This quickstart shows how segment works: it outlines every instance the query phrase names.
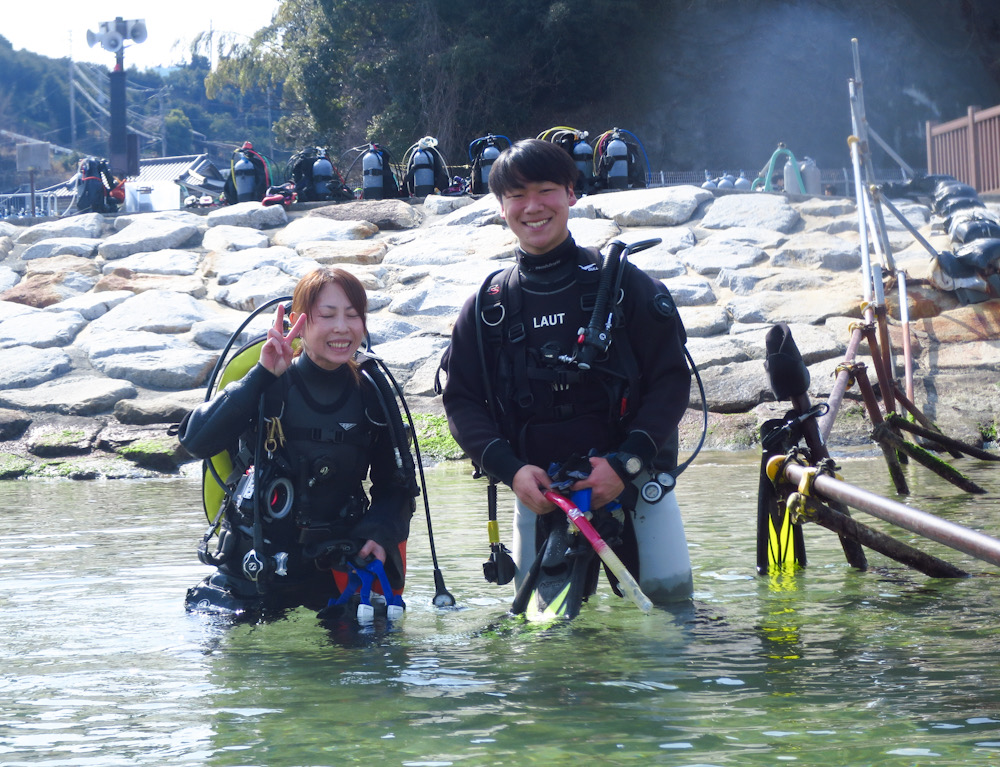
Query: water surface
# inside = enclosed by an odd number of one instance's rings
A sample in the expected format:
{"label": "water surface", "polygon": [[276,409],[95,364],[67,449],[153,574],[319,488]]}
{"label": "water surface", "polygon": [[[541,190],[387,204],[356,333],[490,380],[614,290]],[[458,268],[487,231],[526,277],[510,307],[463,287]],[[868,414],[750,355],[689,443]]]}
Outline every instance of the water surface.
{"label": "water surface", "polygon": [[[694,603],[644,616],[603,585],[576,621],[546,628],[523,625],[505,617],[512,589],[485,583],[480,566],[488,553],[484,482],[471,480],[466,463],[428,470],[438,557],[448,586],[461,609],[432,608],[434,586],[421,507],[411,536],[407,616],[396,626],[363,632],[324,629],[307,610],[269,624],[228,626],[183,611],[183,593],[209,570],[197,562],[194,547],[206,527],[196,480],[81,482],[32,480],[0,483],[3,521],[0,544],[0,765],[218,765],[336,765],[369,762],[390,765],[677,765],[975,765],[1000,764],[1000,642],[998,569],[900,531],[899,536],[975,574],[963,581],[931,580],[870,552],[866,574],[850,569],[833,534],[812,525],[805,529],[810,566],[797,576],[771,580],[754,575],[757,456],[707,454],[683,476],[679,492],[695,571]],[[1000,470],[984,463],[962,461],[963,468],[993,493],[985,498],[965,496],[918,467],[907,467],[915,506],[1000,536]],[[883,463],[868,459],[843,462],[846,480],[877,492],[892,492]],[[509,540],[509,504],[501,498],[502,529]]]}

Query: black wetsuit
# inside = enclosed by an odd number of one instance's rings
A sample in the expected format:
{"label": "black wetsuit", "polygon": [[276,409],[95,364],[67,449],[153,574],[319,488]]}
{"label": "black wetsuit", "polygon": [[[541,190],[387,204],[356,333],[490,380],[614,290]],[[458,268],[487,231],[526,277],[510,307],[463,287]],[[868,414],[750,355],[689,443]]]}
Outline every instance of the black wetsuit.
{"label": "black wetsuit", "polygon": [[[394,588],[402,588],[404,568],[398,545],[407,539],[415,485],[397,466],[388,419],[370,381],[345,365],[331,372],[320,368],[302,353],[282,377],[276,377],[259,364],[209,402],[195,409],[181,425],[180,442],[192,455],[203,459],[229,449],[239,475],[260,456],[254,470],[263,500],[262,524],[256,538],[264,537],[265,556],[287,553],[287,575],[272,575],[263,590],[246,576],[242,559],[254,547],[253,506],[249,502],[241,509],[231,502],[226,509],[220,537],[232,537],[216,573],[188,593],[188,606],[229,609],[262,600],[290,607],[298,603],[320,608],[337,593],[330,571],[339,555],[326,544],[349,541],[359,546],[371,538],[383,547],[387,553],[386,571]],[[271,446],[271,454],[259,447],[258,420],[262,401],[266,419],[279,418],[285,446]],[[281,482],[292,488],[291,510],[282,514],[281,488],[267,492]],[[362,486],[367,477],[371,479],[370,500]],[[278,508],[268,508],[272,498]]]}
{"label": "black wetsuit", "polygon": [[[579,329],[589,322],[596,286],[593,260],[569,238],[554,250],[538,257],[518,250],[518,281],[524,299],[521,314],[526,340],[514,345],[506,329],[500,339],[491,339],[486,330],[485,364],[495,406],[489,405],[477,338],[476,295],[466,302],[453,329],[451,345],[443,364],[448,374],[442,397],[452,434],[476,465],[509,486],[516,472],[528,462],[547,470],[549,462],[585,455],[592,449],[602,453],[618,451],[639,456],[648,467],[660,449],[673,437],[689,400],[690,376],[683,350],[684,330],[671,300],[655,300],[666,288],[628,263],[622,281],[624,331],[618,331],[608,359],[581,378],[571,371],[566,384],[534,375],[528,408],[517,404],[516,366],[527,348],[527,367],[545,367],[544,360],[572,354]],[[638,370],[637,391],[622,391],[625,373],[621,366],[625,333]],[[623,418],[621,396],[628,397]],[[500,354],[493,348],[499,340]]]}

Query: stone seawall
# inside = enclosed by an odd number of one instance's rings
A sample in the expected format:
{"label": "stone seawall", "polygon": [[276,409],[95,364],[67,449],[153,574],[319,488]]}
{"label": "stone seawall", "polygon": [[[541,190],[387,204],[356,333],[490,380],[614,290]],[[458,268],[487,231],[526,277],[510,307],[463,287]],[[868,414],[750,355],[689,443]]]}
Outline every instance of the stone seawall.
{"label": "stone seawall", "polygon": [[[432,396],[434,373],[460,306],[490,272],[511,262],[516,241],[501,221],[494,199],[434,197],[422,201],[364,201],[285,208],[245,203],[204,213],[184,211],[112,216],[89,214],[21,226],[0,221],[0,479],[24,475],[110,477],[173,473],[189,459],[167,430],[205,396],[205,384],[226,341],[251,310],[276,297],[289,294],[298,278],[319,265],[341,265],[361,277],[370,295],[369,328],[375,348],[399,380],[415,414],[440,414],[440,399]],[[704,381],[709,411],[709,448],[748,448],[756,444],[759,423],[787,411],[787,403],[775,403],[763,365],[765,333],[776,322],[787,322],[811,372],[810,399],[826,399],[861,309],[860,244],[853,200],[712,192],[685,186],[585,196],[572,210],[570,229],[580,245],[604,247],[609,241],[663,240],[631,260],[670,288],[688,331],[689,348]],[[899,222],[889,219],[888,235],[897,267],[907,272],[916,404],[949,435],[979,445],[995,434],[1000,401],[1000,301],[964,306],[928,281],[932,259]],[[869,428],[855,390],[850,390],[830,438],[831,449],[868,444]],[[951,249],[925,205],[900,200],[901,213],[939,250]],[[693,446],[701,430],[700,398],[695,387],[682,430],[683,444]],[[902,376],[898,295],[887,292],[893,349]],[[271,320],[268,312],[244,331],[244,340],[265,330]]]}

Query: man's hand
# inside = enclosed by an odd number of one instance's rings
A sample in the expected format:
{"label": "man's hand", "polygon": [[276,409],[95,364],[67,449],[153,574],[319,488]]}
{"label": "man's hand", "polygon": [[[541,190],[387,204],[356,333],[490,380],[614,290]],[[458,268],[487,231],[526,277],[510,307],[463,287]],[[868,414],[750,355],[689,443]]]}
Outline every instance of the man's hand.
{"label": "man's hand", "polygon": [[605,458],[601,457],[590,457],[591,473],[587,478],[574,483],[571,490],[575,491],[587,488],[592,488],[591,503],[591,508],[597,509],[616,499],[625,489],[624,483]]}
{"label": "man's hand", "polygon": [[512,488],[516,496],[521,503],[535,513],[539,515],[547,514],[557,508],[543,496],[543,492],[551,488],[551,480],[542,468],[526,463],[513,477]]}

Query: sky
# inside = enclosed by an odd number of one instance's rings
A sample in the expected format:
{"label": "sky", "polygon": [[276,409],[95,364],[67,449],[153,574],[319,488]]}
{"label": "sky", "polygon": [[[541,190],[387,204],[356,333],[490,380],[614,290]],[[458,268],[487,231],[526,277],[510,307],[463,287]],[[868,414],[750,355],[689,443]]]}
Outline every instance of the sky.
{"label": "sky", "polygon": [[0,22],[0,34],[10,42],[15,50],[24,49],[53,58],[72,56],[73,60],[102,64],[111,69],[115,63],[115,54],[102,48],[99,43],[92,48],[87,45],[87,30],[98,32],[101,22],[112,21],[119,16],[126,20],[144,19],[148,38],[141,44],[127,42],[124,52],[125,68],[134,66],[141,70],[179,63],[189,58],[187,51],[192,40],[205,30],[248,36],[269,23],[280,0],[106,0],[91,3],[84,0],[36,0],[25,2],[3,1],[4,16]]}

